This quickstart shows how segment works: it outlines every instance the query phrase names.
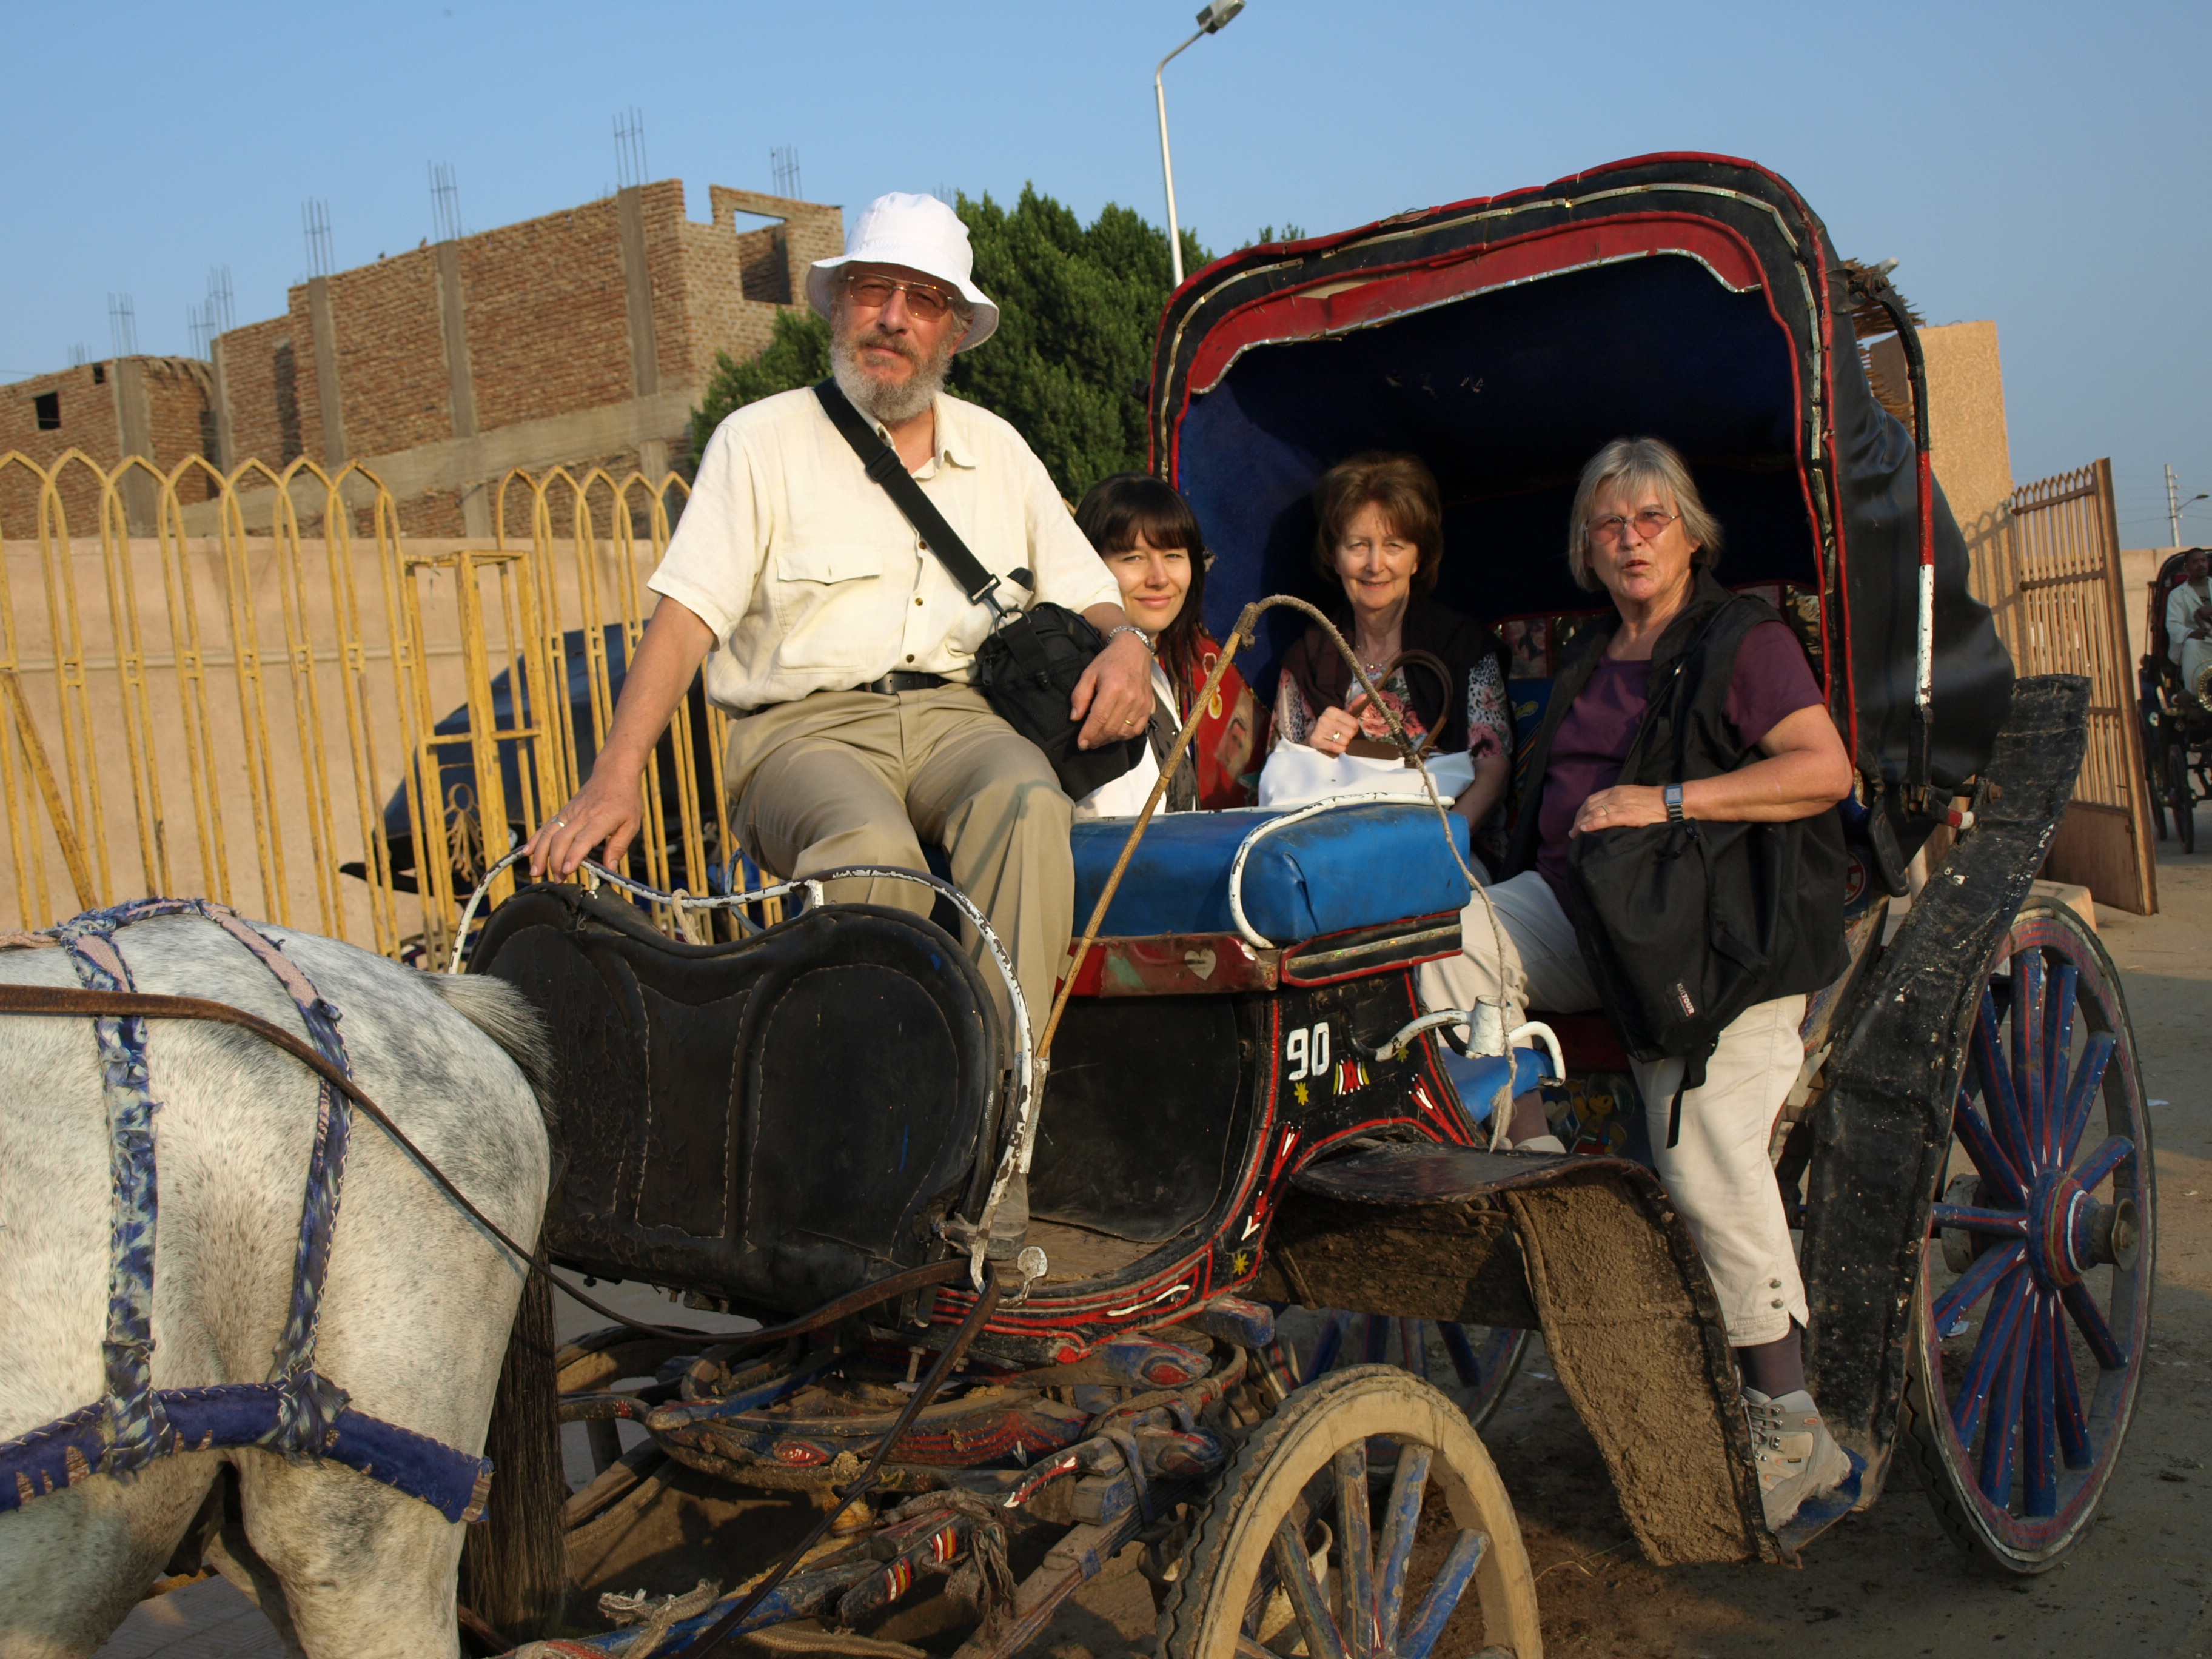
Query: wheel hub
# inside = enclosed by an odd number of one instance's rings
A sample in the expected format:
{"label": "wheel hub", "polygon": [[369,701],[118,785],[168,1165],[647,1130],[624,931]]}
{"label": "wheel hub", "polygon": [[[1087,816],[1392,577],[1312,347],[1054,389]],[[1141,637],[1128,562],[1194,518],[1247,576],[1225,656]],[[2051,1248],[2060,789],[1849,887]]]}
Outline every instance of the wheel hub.
{"label": "wheel hub", "polygon": [[2027,1232],[2030,1263],[2035,1276],[2046,1288],[2059,1289],[2078,1283],[2089,1270],[2097,1266],[2133,1267],[2140,1250],[2140,1224],[2133,1197],[2122,1194],[2112,1205],[2100,1203],[2065,1171],[2050,1171],[2036,1182],[2029,1195]]}

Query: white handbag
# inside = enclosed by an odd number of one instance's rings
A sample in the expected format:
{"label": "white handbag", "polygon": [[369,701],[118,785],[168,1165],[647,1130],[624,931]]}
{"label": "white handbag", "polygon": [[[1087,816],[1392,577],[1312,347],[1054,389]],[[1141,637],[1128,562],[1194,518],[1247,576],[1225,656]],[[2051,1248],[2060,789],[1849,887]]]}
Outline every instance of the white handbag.
{"label": "white handbag", "polygon": [[1438,799],[1446,805],[1473,785],[1474,772],[1473,756],[1463,752],[1435,757],[1423,769],[1408,768],[1402,761],[1350,755],[1330,757],[1302,744],[1284,743],[1267,757],[1258,781],[1257,803],[1262,808],[1293,808],[1347,794],[1392,793],[1426,799],[1422,771],[1433,781]]}

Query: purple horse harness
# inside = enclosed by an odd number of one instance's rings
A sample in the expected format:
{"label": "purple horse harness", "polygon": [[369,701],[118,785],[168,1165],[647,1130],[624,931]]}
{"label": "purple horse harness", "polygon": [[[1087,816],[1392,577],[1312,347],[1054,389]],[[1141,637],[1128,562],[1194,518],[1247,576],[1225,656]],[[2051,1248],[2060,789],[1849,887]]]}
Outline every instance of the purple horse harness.
{"label": "purple horse harness", "polygon": [[[289,1312],[266,1382],[166,1389],[151,1387],[153,1268],[158,1200],[155,1138],[143,1016],[94,1018],[109,1116],[113,1183],[108,1316],[103,1350],[106,1397],[0,1446],[0,1512],[98,1474],[125,1478],[171,1451],[259,1445],[296,1460],[331,1459],[350,1467],[463,1522],[481,1517],[492,1472],[489,1462],[354,1409],[343,1390],[314,1369],[320,1304],[352,1126],[351,1101],[327,1079],[319,1079],[316,1123],[297,1243]],[[225,906],[203,900],[149,899],[76,916],[46,934],[67,951],[82,985],[93,991],[131,992],[137,988],[112,937],[120,927],[159,915],[198,915],[228,932],[267,968],[294,1001],[315,1048],[341,1075],[351,1074],[334,1008],[279,946]]]}

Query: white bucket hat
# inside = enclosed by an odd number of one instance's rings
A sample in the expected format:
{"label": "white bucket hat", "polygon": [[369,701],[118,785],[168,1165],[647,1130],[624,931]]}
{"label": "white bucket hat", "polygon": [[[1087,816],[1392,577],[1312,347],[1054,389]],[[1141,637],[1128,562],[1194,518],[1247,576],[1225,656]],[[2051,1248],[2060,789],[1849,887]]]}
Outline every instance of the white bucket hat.
{"label": "white bucket hat", "polygon": [[848,237],[845,254],[813,262],[806,279],[807,297],[815,309],[826,319],[830,315],[834,274],[839,267],[854,261],[903,266],[957,288],[974,312],[970,325],[955,349],[969,349],[988,338],[999,323],[999,308],[972,283],[973,255],[966,226],[949,205],[932,196],[893,191],[878,198],[864,209]]}

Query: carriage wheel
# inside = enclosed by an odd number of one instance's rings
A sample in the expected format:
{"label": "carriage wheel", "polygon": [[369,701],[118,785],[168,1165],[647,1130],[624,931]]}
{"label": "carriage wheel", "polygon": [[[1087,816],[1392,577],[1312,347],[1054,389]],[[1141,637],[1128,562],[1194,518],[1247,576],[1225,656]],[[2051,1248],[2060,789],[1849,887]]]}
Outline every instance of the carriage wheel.
{"label": "carriage wheel", "polygon": [[[1394,1364],[1435,1384],[1465,1412],[1471,1425],[1479,1431],[1494,1413],[1510,1385],[1529,1345],[1532,1333],[1526,1329],[1407,1318],[1323,1309],[1314,1345],[1297,1376],[1299,1383],[1310,1382],[1334,1370],[1355,1364]],[[1449,1379],[1440,1371],[1439,1360],[1449,1365]]]}
{"label": "carriage wheel", "polygon": [[2194,810],[2187,745],[2178,734],[2168,740],[2164,751],[2167,804],[2173,814],[2176,830],[2185,854],[2193,854],[2195,842]]}
{"label": "carriage wheel", "polygon": [[2020,912],[1989,974],[1967,1042],[1968,1063],[1954,1110],[1954,1175],[1934,1212],[1917,1285],[1905,1425],[1938,1518],[1958,1542],[2009,1571],[2031,1574],[2049,1569],[2084,1534],[2119,1457],[2144,1363],[2154,1252],[2154,1183],[2145,1098],[2127,1013],[2109,955],[2070,908],[2041,899]]}
{"label": "carriage wheel", "polygon": [[[1260,1659],[1302,1649],[1309,1656],[1359,1654],[1379,1659],[1417,1659],[1431,1652],[1503,1654],[1540,1659],[1541,1642],[1534,1586],[1514,1513],[1488,1455],[1456,1405],[1434,1389],[1395,1367],[1364,1366],[1333,1373],[1296,1391],[1248,1441],[1194,1516],[1193,1540],[1164,1599],[1158,1624],[1160,1659]],[[1367,1447],[1377,1437],[1395,1443],[1398,1464],[1386,1489],[1370,1480]]]}

